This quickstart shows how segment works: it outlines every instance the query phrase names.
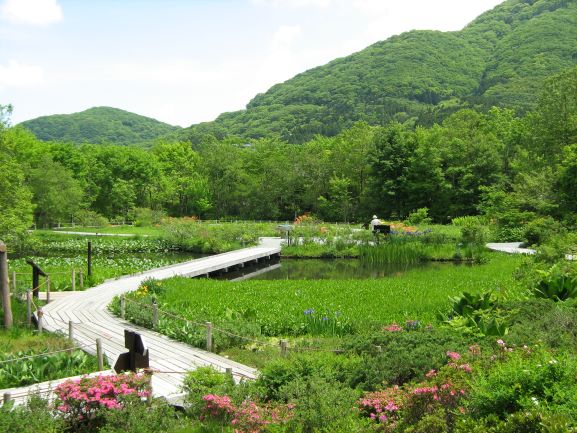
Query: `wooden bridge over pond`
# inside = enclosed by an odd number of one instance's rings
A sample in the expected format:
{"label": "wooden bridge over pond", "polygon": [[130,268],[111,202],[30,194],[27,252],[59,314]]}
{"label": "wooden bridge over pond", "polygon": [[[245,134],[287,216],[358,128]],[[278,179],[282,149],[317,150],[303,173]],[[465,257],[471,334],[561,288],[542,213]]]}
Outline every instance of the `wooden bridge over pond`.
{"label": "wooden bridge over pond", "polygon": [[[280,256],[281,238],[262,238],[259,246],[247,248],[194,260],[107,281],[100,285],[81,292],[62,292],[53,297],[53,301],[43,307],[43,328],[48,331],[68,334],[70,323],[72,323],[74,343],[91,354],[96,354],[96,339],[100,340],[102,349],[109,363],[113,366],[119,355],[128,351],[124,345],[124,330],[128,329],[139,333],[143,336],[149,351],[150,368],[156,371],[152,377],[153,396],[164,397],[171,401],[179,401],[182,396],[181,385],[186,372],[201,366],[212,366],[218,370],[231,372],[237,381],[243,378],[254,379],[256,371],[251,368],[210,352],[178,342],[151,330],[136,326],[111,314],[106,308],[114,297],[137,289],[142,281],[150,278],[165,279],[175,276],[195,277],[212,275]],[[46,395],[63,379],[29,387],[1,390],[0,393],[9,393],[16,403],[24,402],[29,392],[37,390]]]}

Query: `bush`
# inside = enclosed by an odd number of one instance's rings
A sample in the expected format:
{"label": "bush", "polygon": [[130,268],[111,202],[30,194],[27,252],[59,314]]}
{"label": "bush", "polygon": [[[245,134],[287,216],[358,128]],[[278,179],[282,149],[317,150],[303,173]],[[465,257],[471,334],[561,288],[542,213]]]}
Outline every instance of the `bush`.
{"label": "bush", "polygon": [[577,372],[577,362],[573,356],[560,354],[554,356],[546,352],[538,350],[533,352],[529,349],[517,349],[512,352],[507,352],[504,361],[493,365],[491,369],[481,372],[470,382],[471,388],[468,405],[473,416],[481,418],[494,415],[504,419],[506,415],[528,410],[543,406],[556,411],[570,414],[574,414],[577,409],[577,385],[574,380]]}
{"label": "bush", "polygon": [[109,225],[108,219],[94,211],[88,210],[80,210],[75,213],[73,219],[74,223],[81,226],[92,227],[104,227]]}
{"label": "bush", "polygon": [[465,216],[452,219],[452,223],[461,228],[461,239],[464,244],[481,245],[485,245],[489,238],[489,230],[487,226],[487,222],[485,218],[477,216]]}
{"label": "bush", "polygon": [[429,209],[425,207],[426,208],[421,208],[414,211],[410,213],[405,222],[411,225],[417,225],[421,224],[426,225],[431,223],[432,219],[428,217],[428,213]]}
{"label": "bush", "polygon": [[194,415],[199,415],[205,407],[206,403],[203,399],[204,396],[209,394],[224,395],[231,393],[235,385],[233,378],[229,375],[219,372],[210,366],[208,367],[200,367],[195,370],[188,373],[183,382],[183,389],[186,393],[186,401],[190,406],[189,410]]}
{"label": "bush", "polygon": [[36,433],[40,432],[45,433],[59,433],[66,430],[62,419],[52,416],[48,401],[32,395],[25,406],[19,406],[13,407],[12,403],[0,406],[0,431],[14,433]]}
{"label": "bush", "polygon": [[537,270],[538,278],[535,285],[532,289],[535,296],[556,301],[564,301],[571,298],[577,298],[577,267],[572,264],[562,263],[558,263],[545,270]]}
{"label": "bush", "polygon": [[289,429],[309,433],[321,431],[335,431],[335,426],[341,423],[342,418],[346,418],[358,397],[358,393],[340,383],[317,376],[302,377],[288,383],[280,389],[280,397],[294,406],[294,415],[289,422]]}
{"label": "bush", "polygon": [[147,208],[135,208],[131,213],[130,217],[136,227],[143,227],[155,225],[160,224],[165,217],[166,217],[166,213],[162,210],[155,210]]}
{"label": "bush", "polygon": [[528,222],[524,227],[524,239],[528,245],[539,245],[544,243],[549,240],[552,236],[560,231],[560,224],[550,217],[540,217]]}
{"label": "bush", "polygon": [[433,369],[437,370],[447,363],[446,353],[450,351],[467,352],[469,347],[478,341],[470,337],[465,337],[448,329],[426,329],[414,331],[387,331],[369,336],[362,339],[356,337],[345,341],[344,347],[363,355],[363,362],[354,372],[352,385],[365,390],[373,390],[381,384],[390,385],[401,385],[414,380],[423,380],[427,372]]}

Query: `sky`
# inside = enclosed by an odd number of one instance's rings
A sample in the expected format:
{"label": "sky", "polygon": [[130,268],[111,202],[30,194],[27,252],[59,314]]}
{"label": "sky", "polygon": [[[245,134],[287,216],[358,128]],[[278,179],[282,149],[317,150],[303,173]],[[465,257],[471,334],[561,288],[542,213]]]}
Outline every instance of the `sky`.
{"label": "sky", "polygon": [[243,109],[255,95],[306,70],[353,53],[390,36],[415,29],[427,29],[449,31],[460,30],[477,16],[499,4],[503,0],[0,0],[0,105],[12,104],[12,124],[40,116],[78,112],[96,106],[110,106],[150,117],[174,125],[186,126],[215,119],[220,113]]}

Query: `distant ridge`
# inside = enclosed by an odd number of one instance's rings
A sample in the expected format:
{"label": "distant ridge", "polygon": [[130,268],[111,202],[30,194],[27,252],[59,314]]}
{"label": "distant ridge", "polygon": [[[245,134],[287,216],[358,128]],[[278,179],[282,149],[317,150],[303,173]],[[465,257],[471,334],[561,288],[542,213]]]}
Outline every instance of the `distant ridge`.
{"label": "distant ridge", "polygon": [[533,107],[540,87],[545,78],[577,64],[577,0],[508,0],[480,16],[460,31],[452,32],[427,31],[411,31],[375,44],[359,52],[302,73],[283,83],[274,85],[265,93],[256,95],[243,110],[222,114],[214,121],[191,126],[182,132],[192,142],[198,142],[208,135],[218,138],[230,135],[248,138],[276,135],[289,142],[299,143],[311,139],[315,134],[334,135],[358,121],[366,121],[372,124],[385,124],[391,120],[429,125],[464,107],[484,109],[493,105],[510,107],[523,112]]}
{"label": "distant ridge", "polygon": [[158,121],[154,119],[111,107],[94,107],[78,113],[45,116],[23,122],[19,124],[29,130],[40,140],[49,141],[60,141],[78,143],[132,145],[149,146],[158,138],[176,135],[181,128]]}

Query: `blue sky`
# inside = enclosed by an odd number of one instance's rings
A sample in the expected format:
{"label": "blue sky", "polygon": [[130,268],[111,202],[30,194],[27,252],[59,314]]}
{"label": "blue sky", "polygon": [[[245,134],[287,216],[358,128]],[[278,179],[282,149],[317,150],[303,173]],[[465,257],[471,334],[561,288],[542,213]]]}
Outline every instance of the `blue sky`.
{"label": "blue sky", "polygon": [[254,95],[303,71],[360,50],[373,43],[412,29],[459,30],[481,13],[499,4],[502,0],[163,0],[0,0],[0,104],[12,104],[14,108],[12,119],[14,123],[44,115],[78,112],[94,106],[112,106],[181,126],[212,120],[223,112],[242,109]]}

